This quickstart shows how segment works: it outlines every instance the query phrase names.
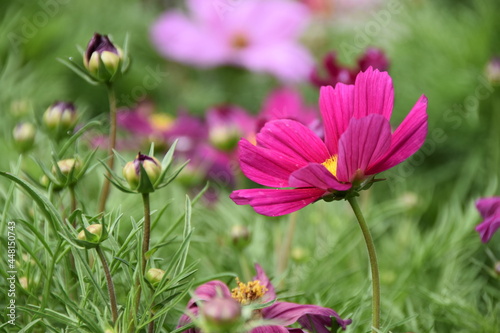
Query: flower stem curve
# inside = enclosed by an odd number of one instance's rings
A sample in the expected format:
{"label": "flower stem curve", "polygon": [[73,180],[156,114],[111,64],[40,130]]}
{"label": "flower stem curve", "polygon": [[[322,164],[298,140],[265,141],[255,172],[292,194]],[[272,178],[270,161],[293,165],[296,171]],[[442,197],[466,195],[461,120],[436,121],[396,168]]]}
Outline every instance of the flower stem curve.
{"label": "flower stem curve", "polygon": [[354,196],[347,199],[356,217],[362,231],[365,241],[369,257],[372,279],[372,333],[378,332],[380,325],[380,280],[376,252],[372,236],[356,199]]}

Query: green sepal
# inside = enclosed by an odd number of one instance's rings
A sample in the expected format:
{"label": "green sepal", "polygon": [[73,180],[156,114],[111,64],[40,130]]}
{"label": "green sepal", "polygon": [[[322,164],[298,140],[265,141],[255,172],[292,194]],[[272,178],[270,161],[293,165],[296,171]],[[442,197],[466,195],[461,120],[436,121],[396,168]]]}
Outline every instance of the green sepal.
{"label": "green sepal", "polygon": [[176,169],[173,172],[165,181],[160,184],[157,185],[156,188],[159,189],[164,187],[170,184],[179,174],[190,161],[189,160],[185,162]]}
{"label": "green sepal", "polygon": [[57,60],[70,69],[76,74],[92,85],[98,85],[101,83],[100,82],[96,80],[93,76],[91,76],[85,68],[78,65],[73,61],[72,57],[71,56],[68,60],[59,58],[57,58]]}
{"label": "green sepal", "polygon": [[151,193],[155,191],[155,187],[154,186],[151,182],[149,177],[145,169],[144,168],[142,163],[139,163],[140,171],[140,177],[139,184],[136,190],[137,192],[142,193]]}

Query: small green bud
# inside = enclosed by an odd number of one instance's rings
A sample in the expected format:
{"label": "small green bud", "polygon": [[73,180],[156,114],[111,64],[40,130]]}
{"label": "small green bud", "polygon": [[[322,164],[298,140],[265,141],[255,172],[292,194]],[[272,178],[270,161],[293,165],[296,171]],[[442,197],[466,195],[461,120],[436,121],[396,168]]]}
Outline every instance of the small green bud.
{"label": "small green bud", "polygon": [[496,262],[494,270],[498,277],[500,277],[500,261]]}
{"label": "small green bud", "polygon": [[308,250],[301,247],[294,247],[291,251],[291,257],[295,262],[300,263],[307,261],[310,257],[310,254]]}
{"label": "small green bud", "polygon": [[152,186],[157,181],[161,174],[162,168],[161,163],[154,157],[152,157],[139,153],[136,158],[132,161],[128,162],[123,169],[122,173],[129,185],[132,190],[136,190],[138,189],[141,177],[141,164],[145,171],[149,180]]}
{"label": "small green bud", "polygon": [[84,65],[92,76],[99,81],[106,82],[110,82],[120,68],[123,56],[123,52],[112,43],[106,35],[102,35],[95,33],[91,40],[90,40],[84,55]]}
{"label": "small green bud", "polygon": [[[57,165],[59,169],[64,176],[68,176],[73,168],[74,170],[73,172],[75,176],[80,172],[82,167],[82,163],[80,159],[78,158],[69,158],[71,159],[66,159],[58,161]],[[57,175],[57,170],[55,166],[54,166],[52,170],[53,173]]]}
{"label": "small green bud", "polygon": [[93,225],[89,225],[86,229],[89,233],[96,236],[91,239],[88,238],[87,235],[83,229],[79,234],[78,233],[77,239],[81,241],[84,241],[98,244],[101,239],[103,229],[101,224],[91,224]]}
{"label": "small green bud", "polygon": [[20,117],[27,116],[32,110],[32,105],[30,101],[28,100],[15,100],[11,102],[10,109],[11,114],[15,117]]}
{"label": "small green bud", "polygon": [[213,127],[209,131],[209,141],[214,147],[223,151],[233,151],[236,147],[239,141],[243,134],[236,126],[225,125],[221,125]]}
{"label": "small green bud", "polygon": [[246,226],[240,225],[236,225],[232,227],[230,232],[233,245],[237,248],[242,249],[249,245],[249,244],[251,240],[251,235],[249,230]]}
{"label": "small green bud", "polygon": [[69,102],[63,102],[57,101],[50,106],[45,112],[43,116],[43,122],[47,130],[49,135],[58,140],[65,136],[74,129],[77,121],[77,115],[75,105]]}
{"label": "small green bud", "polygon": [[146,275],[145,276],[147,281],[154,287],[155,287],[160,283],[163,278],[165,274],[165,271],[162,270],[157,268],[150,268],[146,273]]}
{"label": "small green bud", "polygon": [[217,296],[204,302],[201,311],[206,327],[206,331],[210,333],[223,332],[233,332],[236,327],[240,325],[241,319],[242,308],[240,303],[230,297],[223,297]]}
{"label": "small green bud", "polygon": [[33,124],[26,122],[17,124],[13,131],[13,135],[15,147],[22,153],[29,151],[33,147],[35,139],[36,133],[36,129]]}

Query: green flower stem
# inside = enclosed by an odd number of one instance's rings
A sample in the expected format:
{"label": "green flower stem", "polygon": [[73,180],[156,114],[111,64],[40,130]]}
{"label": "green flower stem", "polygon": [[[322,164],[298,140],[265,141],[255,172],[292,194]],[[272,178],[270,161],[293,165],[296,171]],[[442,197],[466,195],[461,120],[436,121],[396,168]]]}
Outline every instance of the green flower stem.
{"label": "green flower stem", "polygon": [[379,272],[375,248],[373,240],[368,227],[355,197],[351,197],[347,199],[350,204],[361,228],[365,241],[369,257],[372,279],[372,332],[376,333],[380,327],[380,285]]}
{"label": "green flower stem", "polygon": [[[117,113],[116,98],[114,90],[111,83],[108,83],[107,86],[109,104],[110,112],[110,129],[108,143],[108,149],[107,153],[108,157],[107,165],[111,171],[114,167],[114,153],[113,151],[116,145],[117,120]],[[110,190],[110,183],[109,178],[111,178],[111,173],[107,171],[107,177],[104,181],[99,202],[99,212],[103,212],[105,209]]]}
{"label": "green flower stem", "polygon": [[290,213],[290,218],[288,223],[288,227],[285,238],[280,251],[277,265],[277,269],[278,275],[282,273],[286,270],[290,256],[291,246],[295,232],[297,221],[297,212]]}
{"label": "green flower stem", "polygon": [[[136,286],[138,289],[135,300],[135,318],[137,318],[141,296],[142,291],[140,281],[144,276],[146,270],[146,266],[147,262],[146,254],[149,250],[150,236],[151,223],[150,214],[150,200],[149,193],[142,193],[144,212],[143,235],[142,250],[141,273],[137,275]],[[131,327],[131,332],[135,329],[133,324]],[[149,325],[154,325],[152,321]]]}
{"label": "green flower stem", "polygon": [[107,282],[107,286],[110,300],[113,320],[113,324],[117,322],[118,317],[118,313],[116,297],[114,286],[109,268],[107,261],[103,252],[100,246],[95,247],[101,261],[102,265],[106,278]]}
{"label": "green flower stem", "polygon": [[[70,197],[71,199],[70,214],[74,212],[76,210],[77,206],[77,202],[75,192],[75,186],[73,185],[71,186],[69,186]],[[76,218],[75,221],[73,223],[73,227],[76,228]]]}

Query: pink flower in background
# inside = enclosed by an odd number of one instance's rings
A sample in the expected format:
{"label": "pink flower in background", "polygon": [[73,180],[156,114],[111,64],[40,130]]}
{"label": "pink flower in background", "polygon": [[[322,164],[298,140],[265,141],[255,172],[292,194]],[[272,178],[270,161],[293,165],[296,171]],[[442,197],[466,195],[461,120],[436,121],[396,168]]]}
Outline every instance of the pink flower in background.
{"label": "pink flower in background", "polygon": [[202,0],[187,0],[189,14],[176,10],[169,11],[162,15],[151,29],[151,37],[155,46],[163,56],[180,62],[201,67],[211,67],[223,65],[232,65],[244,67],[252,71],[269,73],[285,81],[297,81],[306,80],[313,66],[312,58],[307,49],[297,42],[297,38],[309,19],[309,12],[306,7],[296,2],[284,0],[249,0],[218,4],[212,1]]}
{"label": "pink flower in background", "polygon": [[328,53],[323,60],[323,68],[318,68],[314,69],[310,77],[311,81],[315,86],[320,87],[328,85],[334,86],[338,83],[353,84],[358,73],[372,67],[381,71],[386,71],[389,66],[389,61],[382,50],[375,48],[368,48],[363,55],[358,58],[356,67],[349,68],[338,63],[336,53],[332,52]]}
{"label": "pink flower in background", "polygon": [[269,121],[279,119],[289,119],[297,121],[303,124],[312,130],[322,138],[323,130],[318,111],[314,107],[306,106],[299,92],[298,92],[290,88],[282,88],[274,91],[268,96],[258,117],[257,130],[258,131]]}
{"label": "pink flower in background", "polygon": [[255,118],[252,116],[245,110],[239,107],[230,105],[224,105],[209,109],[206,113],[205,117],[208,130],[208,135],[210,143],[215,147],[220,150],[228,152],[232,152],[236,149],[239,139],[243,137],[252,140],[255,134]]}
{"label": "pink flower in background", "polygon": [[476,206],[484,220],[483,222],[476,227],[476,231],[480,234],[481,240],[485,243],[489,241],[493,235],[500,227],[500,197],[489,197],[480,199],[476,202]]}
{"label": "pink flower in background", "polygon": [[[254,310],[252,316],[252,320],[266,320],[270,321],[270,325],[266,326],[259,326],[250,330],[249,333],[288,333],[292,332],[301,333],[305,333],[304,328],[310,332],[327,333],[334,331],[334,327],[340,327],[344,330],[352,321],[349,319],[343,320],[334,310],[314,305],[305,305],[286,302],[276,301],[270,305],[258,310]],[[187,310],[188,314],[182,315],[177,326],[181,327],[192,321],[190,316],[198,317],[200,314],[200,304],[211,301],[215,298],[231,298],[237,301],[243,306],[255,303],[266,303],[276,299],[276,295],[274,287],[260,265],[256,264],[255,266],[257,274],[251,282],[246,283],[239,282],[237,287],[231,291],[226,284],[220,281],[214,280],[199,286],[194,293],[194,297],[188,303]],[[302,328],[289,328],[286,327],[298,322]],[[196,333],[201,332],[195,328],[185,331],[188,333]],[[248,290],[252,291],[250,294]]]}
{"label": "pink flower in background", "polygon": [[276,120],[268,122],[257,135],[257,144],[254,145],[244,139],[240,141],[240,165],[244,174],[253,181],[266,186],[291,189],[246,189],[234,191],[230,196],[233,201],[240,205],[249,204],[260,214],[271,216],[283,215],[300,209],[322,198],[328,199],[339,192],[354,190],[375,175],[404,161],[419,149],[425,140],[427,132],[427,99],[423,94],[399,127],[392,134],[389,120],[392,114],[394,94],[391,77],[386,73],[370,68],[364,72],[359,73],[354,85],[338,84],[334,87],[328,86],[321,88],[319,103],[324,125],[325,135],[324,141],[303,124],[293,120]]}

